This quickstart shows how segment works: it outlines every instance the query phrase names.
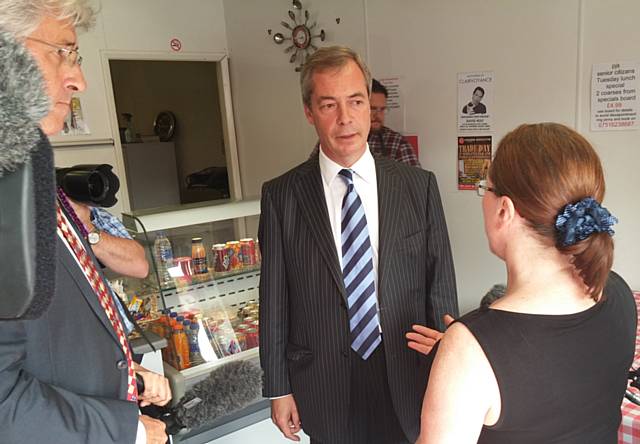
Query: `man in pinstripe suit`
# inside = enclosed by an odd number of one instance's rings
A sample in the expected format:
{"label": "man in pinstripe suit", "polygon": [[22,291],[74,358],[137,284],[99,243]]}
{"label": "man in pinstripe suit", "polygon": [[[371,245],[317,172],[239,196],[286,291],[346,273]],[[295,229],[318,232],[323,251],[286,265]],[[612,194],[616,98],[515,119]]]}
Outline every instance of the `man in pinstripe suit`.
{"label": "man in pinstripe suit", "polygon": [[309,58],[300,74],[305,114],[318,133],[321,148],[319,154],[263,186],[259,235],[263,256],[260,290],[261,337],[260,342],[261,365],[264,371],[264,396],[272,398],[272,419],[287,438],[297,441],[300,427],[317,443],[413,443],[418,435],[421,404],[426,384],[428,358],[406,347],[405,333],[415,324],[442,330],[444,313],[458,314],[454,272],[445,220],[434,174],[387,159],[373,159],[367,145],[370,122],[370,74],[355,52],[345,47],[321,48]]}

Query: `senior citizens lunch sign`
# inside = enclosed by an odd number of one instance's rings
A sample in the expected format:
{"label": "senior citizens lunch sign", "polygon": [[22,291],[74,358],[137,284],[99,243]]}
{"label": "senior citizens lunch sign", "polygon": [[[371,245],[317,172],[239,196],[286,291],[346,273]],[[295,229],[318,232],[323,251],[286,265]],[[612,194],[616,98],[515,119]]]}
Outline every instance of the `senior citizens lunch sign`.
{"label": "senior citizens lunch sign", "polygon": [[637,93],[640,88],[640,63],[611,63],[593,65],[592,73],[591,104],[591,131],[630,130],[640,128],[638,121],[640,108],[640,98]]}

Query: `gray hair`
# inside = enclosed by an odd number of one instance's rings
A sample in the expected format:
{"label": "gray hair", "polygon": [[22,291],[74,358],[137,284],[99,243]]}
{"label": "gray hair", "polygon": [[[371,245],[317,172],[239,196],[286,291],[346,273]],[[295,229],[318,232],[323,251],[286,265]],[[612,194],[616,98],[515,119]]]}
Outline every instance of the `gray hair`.
{"label": "gray hair", "polygon": [[323,72],[329,70],[342,68],[350,61],[355,62],[363,73],[365,80],[368,95],[370,95],[371,89],[371,75],[366,65],[355,51],[347,47],[341,46],[332,46],[330,47],[320,48],[309,57],[304,64],[301,73],[300,82],[303,102],[307,107],[311,107],[311,97],[313,90],[313,84],[312,77],[315,72]]}
{"label": "gray hair", "polygon": [[19,39],[23,39],[32,34],[46,16],[51,17],[57,20],[68,21],[76,28],[86,31],[92,27],[95,19],[95,11],[89,4],[89,0],[0,0],[0,29],[10,33]]}

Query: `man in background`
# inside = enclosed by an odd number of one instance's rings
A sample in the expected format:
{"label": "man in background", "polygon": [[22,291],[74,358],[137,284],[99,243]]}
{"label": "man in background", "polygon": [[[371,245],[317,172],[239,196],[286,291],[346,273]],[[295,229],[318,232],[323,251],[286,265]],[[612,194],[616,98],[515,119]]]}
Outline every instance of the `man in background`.
{"label": "man in background", "polygon": [[[163,423],[139,414],[137,402],[165,405],[170,399],[163,378],[135,368],[120,316],[115,311],[114,304],[90,247],[78,231],[80,221],[67,200],[61,199],[57,210],[56,285],[48,310],[37,320],[3,322],[0,326],[0,412],[0,440],[7,443],[44,442],[75,444],[145,443],[153,444],[166,442]],[[36,131],[41,137],[34,151],[52,150],[47,137],[61,131],[74,92],[85,90],[86,84],[80,66],[82,60],[78,51],[76,28],[88,29],[93,21],[93,11],[86,0],[0,0],[0,70],[3,80],[0,84],[0,100],[6,120],[2,125],[10,129],[12,137],[0,139],[0,150],[11,150],[25,133]],[[146,386],[144,394],[138,395],[135,380],[136,373],[143,377]]]}
{"label": "man in background", "polygon": [[385,114],[387,109],[388,89],[376,79],[372,79],[372,84],[370,100],[371,120],[371,128],[368,137],[368,142],[370,150],[375,157],[382,157],[391,159],[411,165],[420,167],[419,161],[413,148],[401,134],[385,126]]}

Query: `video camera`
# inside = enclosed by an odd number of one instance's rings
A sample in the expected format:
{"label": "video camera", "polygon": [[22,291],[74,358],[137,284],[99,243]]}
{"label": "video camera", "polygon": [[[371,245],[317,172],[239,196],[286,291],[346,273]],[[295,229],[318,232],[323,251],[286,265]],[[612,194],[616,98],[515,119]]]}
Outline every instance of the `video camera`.
{"label": "video camera", "polygon": [[66,195],[73,200],[95,207],[102,207],[106,208],[114,206],[118,200],[115,196],[120,186],[119,178],[112,172],[112,166],[107,164],[86,164],[63,168],[56,168],[56,181],[58,186],[62,188]]}

